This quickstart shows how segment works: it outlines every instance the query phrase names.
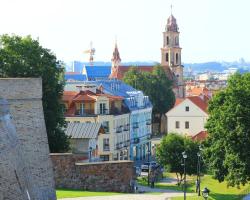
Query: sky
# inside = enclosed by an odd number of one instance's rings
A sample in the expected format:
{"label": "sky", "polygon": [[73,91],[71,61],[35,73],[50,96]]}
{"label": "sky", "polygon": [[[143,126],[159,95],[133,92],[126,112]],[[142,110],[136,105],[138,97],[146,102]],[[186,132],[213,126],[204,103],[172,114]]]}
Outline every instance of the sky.
{"label": "sky", "polygon": [[163,44],[163,33],[167,20],[171,13],[171,3],[173,6],[172,12],[176,19],[179,27],[180,35],[180,45],[182,48],[182,62],[187,63],[192,63],[212,61],[234,61],[243,58],[247,61],[250,61],[250,1],[248,0],[0,0],[1,9],[0,14],[0,34],[5,34],[30,35],[35,39],[39,39],[40,44],[44,47],[49,49],[56,54],[57,58],[66,62],[75,60],[84,61],[88,61],[88,55],[84,54],[84,50],[88,49],[91,40],[96,51],[94,58],[95,61],[110,61],[116,38],[122,61],[126,62],[131,61],[155,61],[160,62],[161,57],[160,49]]}

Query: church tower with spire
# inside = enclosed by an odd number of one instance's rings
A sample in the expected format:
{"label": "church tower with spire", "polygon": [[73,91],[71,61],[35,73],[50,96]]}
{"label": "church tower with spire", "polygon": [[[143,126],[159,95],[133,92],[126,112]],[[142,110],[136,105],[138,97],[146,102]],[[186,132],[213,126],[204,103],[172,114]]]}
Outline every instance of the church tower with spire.
{"label": "church tower with spire", "polygon": [[115,43],[115,47],[113,53],[112,59],[111,60],[112,62],[111,73],[109,78],[117,78],[119,77],[118,72],[119,74],[119,68],[121,61],[121,60],[117,44],[117,40]]}
{"label": "church tower with spire", "polygon": [[185,97],[183,75],[183,67],[181,64],[181,51],[182,49],[179,44],[179,34],[180,34],[176,19],[175,18],[172,14],[172,11],[171,14],[167,21],[167,24],[163,33],[163,46],[161,49],[161,64],[168,77],[174,81],[173,89],[177,98],[183,98]]}

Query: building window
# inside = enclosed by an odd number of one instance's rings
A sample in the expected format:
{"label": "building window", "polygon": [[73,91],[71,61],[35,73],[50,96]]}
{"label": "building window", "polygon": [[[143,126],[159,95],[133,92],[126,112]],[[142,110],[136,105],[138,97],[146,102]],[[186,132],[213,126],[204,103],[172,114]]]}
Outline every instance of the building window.
{"label": "building window", "polygon": [[99,113],[100,114],[106,114],[106,104],[104,103],[100,103],[99,106],[99,110],[100,108]]}
{"label": "building window", "polygon": [[101,162],[102,161],[109,161],[109,155],[100,155]]}
{"label": "building window", "polygon": [[179,39],[177,35],[175,38],[175,45],[179,45]]}
{"label": "building window", "polygon": [[177,65],[179,60],[178,59],[178,53],[176,53],[176,63]]}
{"label": "building window", "polygon": [[169,55],[170,54],[166,53],[166,62],[170,61],[169,60]]}
{"label": "building window", "polygon": [[109,121],[104,121],[102,124],[103,128],[105,131],[105,133],[109,133]]}
{"label": "building window", "polygon": [[180,127],[180,122],[178,121],[175,122],[176,129],[179,129]]}
{"label": "building window", "polygon": [[189,111],[189,106],[186,106],[185,109],[185,111]]}
{"label": "building window", "polygon": [[80,103],[80,115],[84,115],[84,103]]}
{"label": "building window", "polygon": [[169,37],[167,35],[167,45],[169,45]]}
{"label": "building window", "polygon": [[185,129],[189,129],[189,122],[187,120],[185,123]]}
{"label": "building window", "polygon": [[109,139],[110,138],[104,138],[103,141],[103,151],[109,151],[110,150]]}

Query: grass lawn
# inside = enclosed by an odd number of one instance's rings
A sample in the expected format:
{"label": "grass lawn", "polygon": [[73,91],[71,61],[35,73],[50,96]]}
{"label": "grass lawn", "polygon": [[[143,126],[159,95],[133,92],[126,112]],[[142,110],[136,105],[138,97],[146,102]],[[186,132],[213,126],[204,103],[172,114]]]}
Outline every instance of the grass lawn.
{"label": "grass lawn", "polygon": [[57,188],[56,193],[58,199],[63,198],[68,198],[81,197],[98,196],[105,196],[118,195],[123,194],[125,193],[108,192],[97,192],[85,191],[69,189],[58,189]]}
{"label": "grass lawn", "polygon": [[[201,190],[205,187],[207,187],[210,191],[210,196],[209,200],[235,200],[240,199],[238,195],[242,193],[245,188],[250,187],[250,185],[242,186],[238,189],[235,187],[227,187],[227,183],[225,182],[220,183],[209,175],[205,175],[205,176],[201,178]],[[195,190],[195,185],[194,183],[195,177],[189,177],[190,179],[188,182],[187,192],[194,192]],[[203,199],[201,196],[200,198],[197,196],[187,196],[187,200],[194,200]],[[173,198],[170,199],[174,200],[181,200],[184,198],[182,197],[177,197]]]}

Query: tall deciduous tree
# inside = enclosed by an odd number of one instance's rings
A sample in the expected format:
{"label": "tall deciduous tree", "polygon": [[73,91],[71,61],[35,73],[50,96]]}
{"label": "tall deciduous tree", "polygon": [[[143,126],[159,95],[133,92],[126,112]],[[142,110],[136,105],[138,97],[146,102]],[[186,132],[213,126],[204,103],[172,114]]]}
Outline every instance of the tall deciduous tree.
{"label": "tall deciduous tree", "polygon": [[156,120],[156,115],[160,115],[157,121],[159,122],[159,129],[160,131],[161,123],[161,119],[163,114],[164,114],[173,107],[175,101],[175,97],[174,93],[172,89],[172,83],[167,77],[163,69],[160,65],[155,65],[152,73],[142,72],[141,72],[135,67],[131,67],[131,68],[125,75],[123,81],[137,89],[141,90],[145,93],[144,94],[148,95],[153,105],[153,111],[154,117]]}
{"label": "tall deciduous tree", "polygon": [[6,35],[2,35],[0,38],[0,77],[4,78],[7,77],[42,77],[43,87],[43,97],[42,99],[46,126],[50,149],[51,152],[63,152],[69,150],[69,141],[63,130],[65,126],[65,121],[63,113],[63,106],[61,103],[61,99],[63,91],[64,83],[63,75],[64,71],[62,67],[60,67],[55,55],[50,52],[51,51],[42,47],[37,40],[33,40],[30,36],[24,37],[13,35],[12,36]]}
{"label": "tall deciduous tree", "polygon": [[229,79],[227,88],[223,91],[217,93],[209,103],[208,111],[209,113],[209,118],[206,125],[207,130],[209,134],[209,137],[206,143],[207,147],[206,151],[207,155],[206,160],[214,174],[215,178],[221,182],[227,180],[229,186],[238,186],[241,184],[246,184],[250,179],[250,72],[242,75],[236,74]]}
{"label": "tall deciduous tree", "polygon": [[184,174],[183,161],[182,153],[185,151],[187,155],[186,164],[186,173],[190,175],[192,174],[196,174],[197,170],[197,154],[199,150],[198,143],[194,142],[190,138],[186,138],[178,134],[170,133],[162,138],[160,145],[158,146],[156,150],[156,154],[158,162],[165,166],[169,172],[173,172],[176,173],[177,178],[179,185],[183,180],[184,176],[182,175]]}

